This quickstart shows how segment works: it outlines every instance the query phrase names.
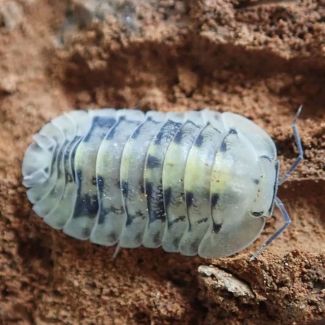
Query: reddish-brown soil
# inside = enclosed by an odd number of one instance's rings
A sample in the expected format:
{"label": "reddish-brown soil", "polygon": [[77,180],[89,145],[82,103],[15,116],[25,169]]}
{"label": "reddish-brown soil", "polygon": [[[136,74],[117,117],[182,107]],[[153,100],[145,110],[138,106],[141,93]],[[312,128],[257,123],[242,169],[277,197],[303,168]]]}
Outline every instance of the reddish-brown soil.
{"label": "reddish-brown soil", "polygon": [[[0,324],[317,324],[325,320],[325,39],[325,3],[321,0],[282,1],[278,0],[168,0],[108,1],[0,0]],[[72,108],[99,107],[137,107],[144,110],[179,111],[209,107],[217,110],[238,112],[254,120],[271,134],[277,145],[283,170],[288,168],[297,154],[292,138],[290,124],[300,103],[305,106],[299,122],[306,160],[280,190],[279,194],[290,212],[293,222],[287,231],[256,261],[248,261],[249,253],[254,251],[280,224],[279,212],[270,219],[262,236],[252,247],[234,257],[217,260],[190,258],[149,249],[122,250],[116,260],[110,261],[114,248],[105,248],[72,239],[48,227],[32,211],[21,182],[21,160],[32,136],[46,121]],[[223,270],[247,286],[249,295],[241,295],[220,284],[217,276],[207,276],[198,270],[199,265],[213,265],[216,271]]]}

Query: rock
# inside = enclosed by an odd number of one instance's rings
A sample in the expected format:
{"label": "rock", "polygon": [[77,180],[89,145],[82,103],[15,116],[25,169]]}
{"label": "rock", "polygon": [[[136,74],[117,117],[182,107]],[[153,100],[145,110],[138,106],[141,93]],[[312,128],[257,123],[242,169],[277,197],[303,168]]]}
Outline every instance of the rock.
{"label": "rock", "polygon": [[17,78],[16,76],[12,74],[9,74],[3,78],[0,78],[0,94],[2,93],[7,94],[11,94],[15,92],[17,88]]}
{"label": "rock", "polygon": [[210,291],[210,293],[215,294],[219,297],[225,292],[232,294],[233,296],[247,301],[255,298],[255,295],[248,285],[244,282],[240,280],[230,273],[213,266],[203,266],[199,266],[198,270],[200,278],[200,283]]}
{"label": "rock", "polygon": [[23,18],[23,9],[20,4],[17,3],[13,1],[6,1],[6,2],[0,4],[0,28],[3,27],[9,31],[14,29],[16,27],[22,22]]}

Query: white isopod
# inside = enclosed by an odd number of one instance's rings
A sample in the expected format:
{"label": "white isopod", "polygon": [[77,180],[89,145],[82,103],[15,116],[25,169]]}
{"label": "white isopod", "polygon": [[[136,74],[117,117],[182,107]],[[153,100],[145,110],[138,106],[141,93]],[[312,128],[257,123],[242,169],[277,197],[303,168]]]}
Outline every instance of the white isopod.
{"label": "white isopod", "polygon": [[303,158],[303,150],[296,123],[299,111],[292,125],[299,153],[295,162],[283,178],[279,179],[279,164],[275,145],[269,135],[253,122],[239,115],[231,113],[220,113],[208,110],[179,113],[162,113],[151,111],[146,113],[136,110],[101,109],[86,111],[72,111],[54,119],[46,125],[33,137],[34,141],[26,151],[22,167],[23,183],[28,189],[27,194],[35,212],[49,225],[75,238],[90,241],[101,245],[134,248],[141,245],[152,248],[161,247],[168,252],[176,252],[190,256],[197,255],[208,258],[232,255],[248,246],[258,237],[264,226],[266,217],[271,216],[274,204],[278,207],[284,219],[284,225],[274,233],[254,256],[255,257],[289,225],[291,219],[276,194],[278,186],[283,183]]}

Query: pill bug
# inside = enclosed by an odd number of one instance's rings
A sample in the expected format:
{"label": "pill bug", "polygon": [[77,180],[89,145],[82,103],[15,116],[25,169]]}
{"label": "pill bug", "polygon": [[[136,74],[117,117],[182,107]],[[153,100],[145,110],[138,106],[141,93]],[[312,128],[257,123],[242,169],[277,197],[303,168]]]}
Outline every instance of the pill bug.
{"label": "pill bug", "polygon": [[283,183],[302,159],[303,151],[296,123],[300,109],[292,125],[299,153],[297,160],[283,178],[279,180],[279,165],[275,144],[268,134],[253,122],[242,116],[230,112],[220,113],[206,109],[201,111],[163,113],[152,111],[146,113],[131,109],[103,109],[84,111],[71,111],[52,120],[33,136],[33,142],[26,151],[22,165],[23,183],[28,189],[27,194],[35,212],[49,225],[77,239],[87,240],[100,245],[134,248],[142,245],[151,248],[161,247],[168,252],[177,252],[189,256],[197,255],[208,258],[232,255],[248,246],[259,236],[265,224],[265,219],[271,215],[275,204],[279,207],[285,222],[254,255],[255,257],[289,225],[290,219],[283,205],[276,195],[279,184]]}

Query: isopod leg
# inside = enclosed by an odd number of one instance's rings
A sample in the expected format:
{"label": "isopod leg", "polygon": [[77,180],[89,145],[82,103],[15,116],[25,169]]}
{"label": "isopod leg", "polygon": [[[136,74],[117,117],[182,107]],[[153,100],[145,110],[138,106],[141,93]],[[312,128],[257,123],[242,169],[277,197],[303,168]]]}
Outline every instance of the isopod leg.
{"label": "isopod leg", "polygon": [[293,133],[298,151],[298,156],[290,168],[281,178],[278,185],[282,185],[288,178],[291,174],[297,167],[304,157],[304,152],[301,139],[297,125],[297,120],[302,110],[302,106],[300,106],[294,118],[292,125]]}
{"label": "isopod leg", "polygon": [[118,242],[115,248],[114,252],[111,258],[112,261],[116,259],[117,256],[121,249],[121,247]]}
{"label": "isopod leg", "polygon": [[291,221],[291,219],[284,205],[281,200],[277,197],[275,199],[275,203],[278,208],[279,209],[284,221],[284,224],[269,238],[266,241],[251,257],[250,260],[253,260],[257,258],[278,236],[280,236],[283,231],[290,225]]}

